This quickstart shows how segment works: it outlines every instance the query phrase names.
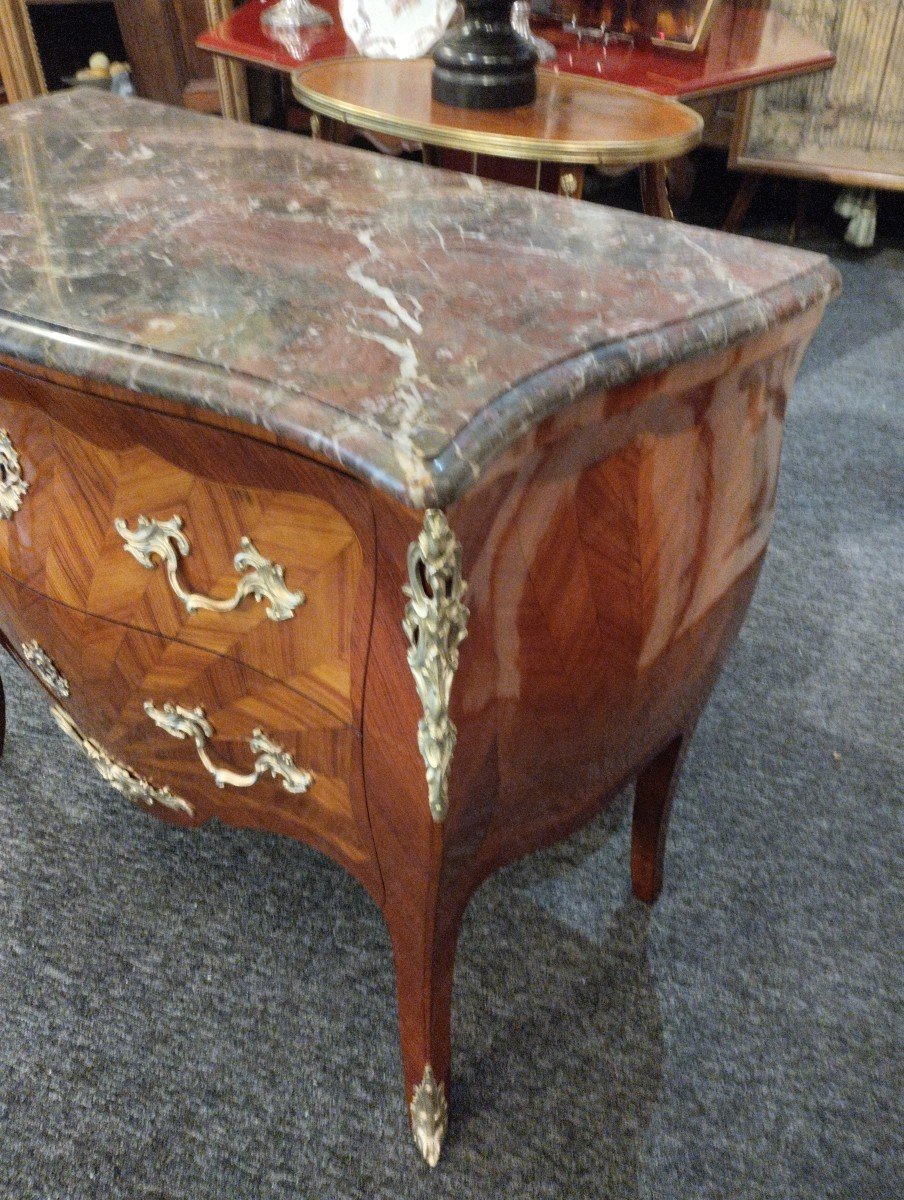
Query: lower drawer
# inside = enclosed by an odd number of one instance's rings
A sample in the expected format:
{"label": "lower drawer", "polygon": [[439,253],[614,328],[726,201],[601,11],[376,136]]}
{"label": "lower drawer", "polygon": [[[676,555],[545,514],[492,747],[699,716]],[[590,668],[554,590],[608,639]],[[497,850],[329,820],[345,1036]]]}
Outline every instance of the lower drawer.
{"label": "lower drawer", "polygon": [[13,651],[40,680],[68,718],[57,719],[107,779],[156,815],[181,825],[199,825],[214,817],[232,825],[274,831],[308,842],[342,863],[374,894],[380,894],[364,800],[360,734],[326,711],[275,680],[230,659],[90,615],[54,602],[0,573],[0,626]]}

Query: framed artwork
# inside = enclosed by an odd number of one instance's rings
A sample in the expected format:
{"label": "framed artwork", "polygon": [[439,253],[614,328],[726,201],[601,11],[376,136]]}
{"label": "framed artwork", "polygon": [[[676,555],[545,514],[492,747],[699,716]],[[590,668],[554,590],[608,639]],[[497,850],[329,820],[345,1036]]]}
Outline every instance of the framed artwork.
{"label": "framed artwork", "polygon": [[785,16],[836,52],[837,64],[830,72],[764,86],[745,93],[740,97],[729,157],[729,166],[749,172],[778,174],[829,181],[840,185],[904,190],[904,0],[778,0],[776,6]]}
{"label": "framed artwork", "polygon": [[[246,70],[244,64],[220,55],[213,55],[222,115],[227,118],[245,122],[250,121],[249,100]],[[231,0],[204,0],[208,27],[212,27],[226,19],[232,14],[234,6]]]}
{"label": "framed artwork", "polygon": [[0,75],[9,102],[13,103],[38,96],[46,92],[47,88],[25,0],[0,0]]}
{"label": "framed artwork", "polygon": [[653,45],[673,50],[696,51],[706,38],[720,0],[604,0],[600,16],[601,22],[608,30],[650,40]]}

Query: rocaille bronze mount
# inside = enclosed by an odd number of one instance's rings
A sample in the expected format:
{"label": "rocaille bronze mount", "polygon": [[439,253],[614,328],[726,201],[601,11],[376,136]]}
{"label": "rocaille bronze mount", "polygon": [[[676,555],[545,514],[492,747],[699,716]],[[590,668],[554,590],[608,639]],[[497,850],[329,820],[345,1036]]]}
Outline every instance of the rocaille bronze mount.
{"label": "rocaille bronze mount", "polygon": [[511,23],[511,0],[464,0],[464,21],[437,43],[433,53],[435,65],[432,80],[432,97],[438,102],[456,107],[475,109],[501,109],[530,104],[536,99],[536,76],[537,52],[528,40],[515,31]]}

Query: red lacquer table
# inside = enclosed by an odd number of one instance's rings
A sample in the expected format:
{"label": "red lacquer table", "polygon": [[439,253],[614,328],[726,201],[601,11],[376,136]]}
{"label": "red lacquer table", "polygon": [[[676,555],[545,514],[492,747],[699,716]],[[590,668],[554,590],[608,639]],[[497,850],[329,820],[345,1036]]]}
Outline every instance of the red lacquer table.
{"label": "red lacquer table", "polygon": [[[735,92],[779,79],[825,70],[834,65],[834,55],[760,0],[749,4],[728,1],[720,8],[704,49],[691,53],[663,50],[647,44],[583,39],[559,27],[543,24],[541,33],[557,47],[557,59],[547,65],[550,70],[640,88],[665,97],[689,100]],[[249,0],[199,38],[197,45],[221,57],[221,63],[242,62],[289,73],[317,61],[349,57],[357,52],[347,37],[338,14],[338,0],[321,0],[334,17],[334,25],[298,31],[278,42],[261,25],[260,14],[277,0]],[[555,188],[558,172],[534,175],[534,164],[521,164],[523,179],[514,164],[485,156],[473,158],[446,149],[437,160],[443,165],[506,180]],[[641,165],[641,186],[644,210],[650,215],[672,217],[664,162]],[[224,113],[241,116],[242,102],[226,97]],[[229,75],[223,67],[217,74]]]}
{"label": "red lacquer table", "polygon": [[[559,56],[548,68],[642,88],[664,96],[686,99],[743,89],[779,79],[829,69],[835,61],[833,54],[778,13],[761,4],[725,3],[717,14],[708,43],[701,52],[684,53],[619,42],[579,41],[574,34],[544,24],[542,34],[556,45]],[[336,19],[332,28],[302,31],[293,51],[268,36],[261,26],[259,14],[276,0],[251,0],[198,38],[198,46],[216,54],[288,73],[312,61],[357,54],[339,21],[337,0],[318,0]]]}

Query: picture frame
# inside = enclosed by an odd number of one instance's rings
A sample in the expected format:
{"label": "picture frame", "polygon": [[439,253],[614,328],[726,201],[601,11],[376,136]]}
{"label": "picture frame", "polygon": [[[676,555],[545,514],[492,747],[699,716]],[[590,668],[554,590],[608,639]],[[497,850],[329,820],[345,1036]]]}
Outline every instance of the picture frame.
{"label": "picture frame", "polygon": [[9,103],[14,103],[39,96],[48,90],[25,0],[0,0],[0,73]]}
{"label": "picture frame", "polygon": [[684,0],[680,13],[673,13],[659,5],[644,3],[633,4],[624,0],[604,0],[601,11],[601,22],[610,32],[648,40],[652,48],[693,52],[701,48],[708,35],[721,0]]}
{"label": "picture frame", "polygon": [[[213,56],[222,117],[248,123],[250,119],[250,109],[247,76],[244,64],[220,55]],[[212,27],[227,19],[232,14],[234,7],[232,0],[205,0],[205,8],[208,27]]]}
{"label": "picture frame", "polygon": [[837,65],[829,72],[771,84],[740,94],[729,151],[729,168],[755,174],[771,174],[828,182],[842,186],[904,190],[904,0],[868,5],[862,0],[844,0],[839,4],[826,3],[821,14],[789,0],[782,7],[793,21],[808,15],[815,36],[831,45],[837,56]]}

